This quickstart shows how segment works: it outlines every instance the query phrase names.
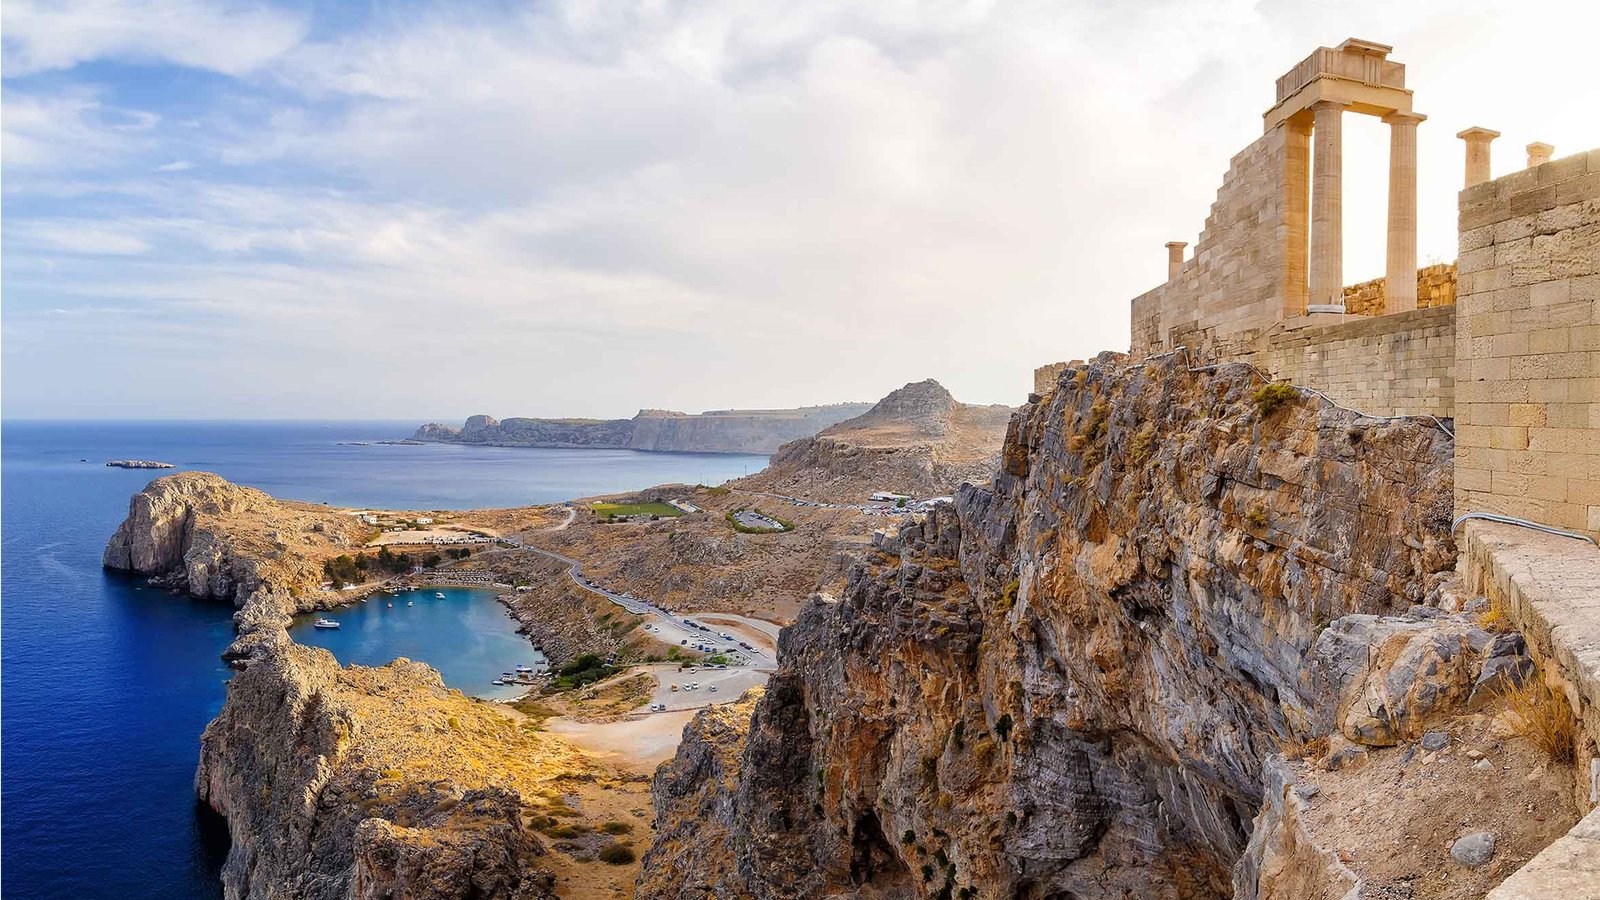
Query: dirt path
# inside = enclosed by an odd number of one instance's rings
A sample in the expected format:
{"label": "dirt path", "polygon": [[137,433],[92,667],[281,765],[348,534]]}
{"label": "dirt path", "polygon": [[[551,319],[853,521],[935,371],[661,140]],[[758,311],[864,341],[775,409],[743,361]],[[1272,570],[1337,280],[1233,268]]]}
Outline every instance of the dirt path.
{"label": "dirt path", "polygon": [[549,732],[559,735],[574,745],[592,754],[601,762],[648,773],[673,755],[681,739],[683,728],[696,712],[689,709],[603,723],[585,723],[559,717],[546,720],[545,725]]}

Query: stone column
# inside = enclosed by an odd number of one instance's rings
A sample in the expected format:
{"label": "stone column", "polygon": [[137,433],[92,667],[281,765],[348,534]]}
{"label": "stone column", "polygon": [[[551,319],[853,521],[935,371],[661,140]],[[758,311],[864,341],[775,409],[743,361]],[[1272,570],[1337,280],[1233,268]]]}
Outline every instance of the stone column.
{"label": "stone column", "polygon": [[1383,121],[1390,126],[1390,155],[1384,314],[1391,314],[1415,309],[1417,305],[1417,125],[1427,117],[1418,114],[1405,112],[1395,112],[1383,117]]}
{"label": "stone column", "polygon": [[1308,301],[1308,234],[1309,218],[1311,115],[1283,122],[1284,161],[1283,168],[1283,208],[1281,225],[1283,268],[1281,320],[1306,314]]}
{"label": "stone column", "polygon": [[1186,242],[1171,241],[1165,244],[1168,251],[1168,281],[1176,278],[1184,262],[1184,249],[1188,246]]}
{"label": "stone column", "polygon": [[1311,220],[1311,245],[1308,312],[1337,312],[1343,309],[1342,240],[1342,191],[1341,170],[1342,144],[1341,127],[1344,104],[1325,100],[1313,104],[1314,122],[1312,138],[1315,148],[1313,160]]}
{"label": "stone column", "polygon": [[1490,142],[1500,136],[1500,132],[1476,126],[1458,132],[1457,136],[1466,142],[1465,178],[1464,187],[1470,187],[1490,180]]}
{"label": "stone column", "polygon": [[1535,142],[1526,145],[1527,159],[1527,167],[1532,168],[1550,161],[1555,148],[1547,143]]}

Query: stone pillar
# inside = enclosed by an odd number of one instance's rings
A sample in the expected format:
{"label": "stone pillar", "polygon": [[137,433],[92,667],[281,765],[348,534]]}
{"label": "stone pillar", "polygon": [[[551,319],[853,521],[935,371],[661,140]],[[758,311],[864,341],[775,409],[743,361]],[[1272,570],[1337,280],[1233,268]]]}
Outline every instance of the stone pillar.
{"label": "stone pillar", "polygon": [[1555,148],[1547,143],[1535,142],[1526,145],[1527,159],[1527,167],[1532,168],[1545,163],[1551,159]]}
{"label": "stone pillar", "polygon": [[1342,239],[1342,191],[1341,170],[1342,144],[1341,127],[1344,104],[1325,100],[1313,104],[1314,126],[1312,137],[1315,147],[1313,162],[1311,216],[1311,244],[1308,312],[1338,312],[1343,310]]}
{"label": "stone pillar", "polygon": [[1287,120],[1280,126],[1284,131],[1283,211],[1281,225],[1283,261],[1283,282],[1280,288],[1283,303],[1281,319],[1306,315],[1308,300],[1308,235],[1309,213],[1311,116]]}
{"label": "stone pillar", "polygon": [[1172,241],[1165,244],[1168,251],[1168,281],[1176,278],[1184,262],[1184,250],[1187,246],[1187,242]]}
{"label": "stone pillar", "polygon": [[1457,137],[1466,141],[1466,154],[1464,187],[1470,187],[1490,180],[1490,142],[1500,136],[1499,132],[1476,126],[1458,132]]}
{"label": "stone pillar", "polygon": [[1418,114],[1405,112],[1395,112],[1383,117],[1383,121],[1390,126],[1390,155],[1384,314],[1391,314],[1415,309],[1417,305],[1417,125],[1427,117]]}

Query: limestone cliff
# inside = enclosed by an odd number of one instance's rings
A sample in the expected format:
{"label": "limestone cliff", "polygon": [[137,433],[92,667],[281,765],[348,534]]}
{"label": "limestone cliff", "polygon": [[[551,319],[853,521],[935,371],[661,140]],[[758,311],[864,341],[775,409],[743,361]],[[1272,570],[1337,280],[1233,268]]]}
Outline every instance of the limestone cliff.
{"label": "limestone cliff", "polygon": [[[1349,614],[1396,614],[1435,598],[1451,564],[1449,438],[1432,424],[1372,423],[1303,395],[1256,394],[1260,383],[1244,366],[1194,373],[1172,357],[1134,366],[1109,353],[1064,371],[1054,389],[1013,418],[993,485],[963,488],[956,501],[886,537],[853,569],[842,597],[814,599],[781,638],[781,667],[753,712],[736,780],[677,759],[673,795],[726,813],[728,837],[682,841],[671,865],[681,883],[717,884],[719,893],[766,898],[806,896],[1164,898],[1226,897],[1264,795],[1263,766],[1279,750],[1306,743],[1349,717],[1342,685],[1364,683],[1360,671],[1312,676],[1313,647],[1329,622]],[[661,877],[667,859],[654,854],[641,873],[640,897],[703,896]],[[660,833],[673,834],[680,804],[657,794]]]}
{"label": "limestone cliff", "polygon": [[514,418],[499,420],[486,415],[471,416],[460,429],[436,423],[423,424],[412,436],[416,440],[533,447],[629,449],[650,451],[770,453],[785,442],[806,436],[865,411],[867,404],[850,403],[782,410],[723,410],[694,414],[645,408],[632,418],[615,420]]}
{"label": "limestone cliff", "polygon": [[735,487],[813,499],[847,502],[860,501],[879,489],[922,497],[952,493],[963,481],[986,482],[996,467],[1011,408],[1003,406],[976,406],[958,402],[942,385],[931,379],[904,386],[886,396],[866,413],[779,448],[764,471],[732,483]]}
{"label": "limestone cliff", "polygon": [[550,873],[540,865],[545,849],[523,820],[560,795],[549,787],[555,778],[586,773],[590,766],[577,751],[488,704],[476,703],[444,687],[435,670],[403,659],[380,668],[340,667],[328,651],[289,644],[252,662],[231,680],[225,708],[203,733],[196,787],[199,798],[228,819],[232,845],[222,875],[226,897],[331,900],[406,897],[531,899],[552,896]]}
{"label": "limestone cliff", "polygon": [[275,641],[292,614],[335,604],[339,596],[314,591],[322,579],[321,560],[361,547],[370,529],[346,512],[312,504],[278,500],[258,490],[231,483],[217,475],[205,472],[186,472],[157,478],[130,499],[129,513],[108,543],[102,559],[106,568],[142,574],[177,587],[198,598],[225,600],[240,608],[234,619],[242,638],[230,655],[236,656],[257,640]]}

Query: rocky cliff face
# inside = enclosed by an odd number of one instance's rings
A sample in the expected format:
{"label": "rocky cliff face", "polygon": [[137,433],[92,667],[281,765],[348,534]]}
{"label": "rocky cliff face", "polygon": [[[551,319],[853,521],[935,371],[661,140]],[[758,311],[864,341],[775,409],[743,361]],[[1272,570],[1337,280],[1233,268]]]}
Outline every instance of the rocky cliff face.
{"label": "rocky cliff face", "polygon": [[523,821],[547,803],[551,779],[588,772],[588,763],[573,749],[512,719],[491,705],[475,703],[444,687],[435,670],[403,659],[380,668],[340,667],[328,651],[289,644],[252,662],[232,678],[224,710],[204,731],[196,787],[199,798],[227,818],[233,843],[222,873],[226,897],[338,900],[406,897],[531,899],[553,896],[551,875],[540,864],[545,849]]}
{"label": "rocky cliff face", "polygon": [[1003,406],[976,406],[960,403],[936,380],[908,384],[888,395],[864,414],[778,448],[766,470],[733,483],[739,487],[812,499],[848,502],[860,501],[879,489],[923,497],[952,493],[964,481],[986,482],[996,468],[1007,422],[1013,410]]}
{"label": "rocky cliff face", "polygon": [[185,472],[156,479],[130,499],[129,514],[108,543],[102,560],[106,568],[151,576],[157,582],[181,588],[196,598],[225,600],[240,608],[234,617],[240,637],[228,655],[237,659],[261,642],[278,643],[292,615],[336,603],[339,596],[314,591],[321,580],[321,560],[359,547],[365,541],[367,528],[344,512],[310,504],[278,500],[260,491],[236,485],[210,472]]}
{"label": "rocky cliff face", "polygon": [[730,410],[691,414],[662,410],[642,410],[632,419],[607,420],[516,418],[498,420],[486,415],[471,416],[460,429],[436,423],[422,425],[412,437],[417,440],[484,444],[502,446],[604,448],[654,451],[770,453],[785,442],[806,436],[867,410],[867,404],[839,404],[786,410]]}
{"label": "rocky cliff face", "polygon": [[[658,830],[670,835],[685,796],[702,808],[728,809],[729,837],[679,845],[675,877],[758,898],[809,896],[1161,898],[1226,897],[1264,795],[1263,767],[1274,754],[1322,736],[1349,716],[1342,684],[1366,683],[1362,672],[1312,674],[1313,645],[1330,622],[1348,614],[1385,615],[1436,599],[1453,559],[1449,438],[1431,424],[1371,424],[1306,397],[1256,397],[1259,382],[1242,366],[1195,374],[1170,357],[1133,367],[1110,354],[1064,371],[1055,389],[1013,418],[993,486],[963,488],[955,502],[887,537],[855,567],[841,599],[815,599],[781,638],[783,663],[751,717],[734,782],[680,756],[671,796],[658,796]],[[641,874],[642,897],[699,896],[658,877],[666,862],[654,855]]]}

